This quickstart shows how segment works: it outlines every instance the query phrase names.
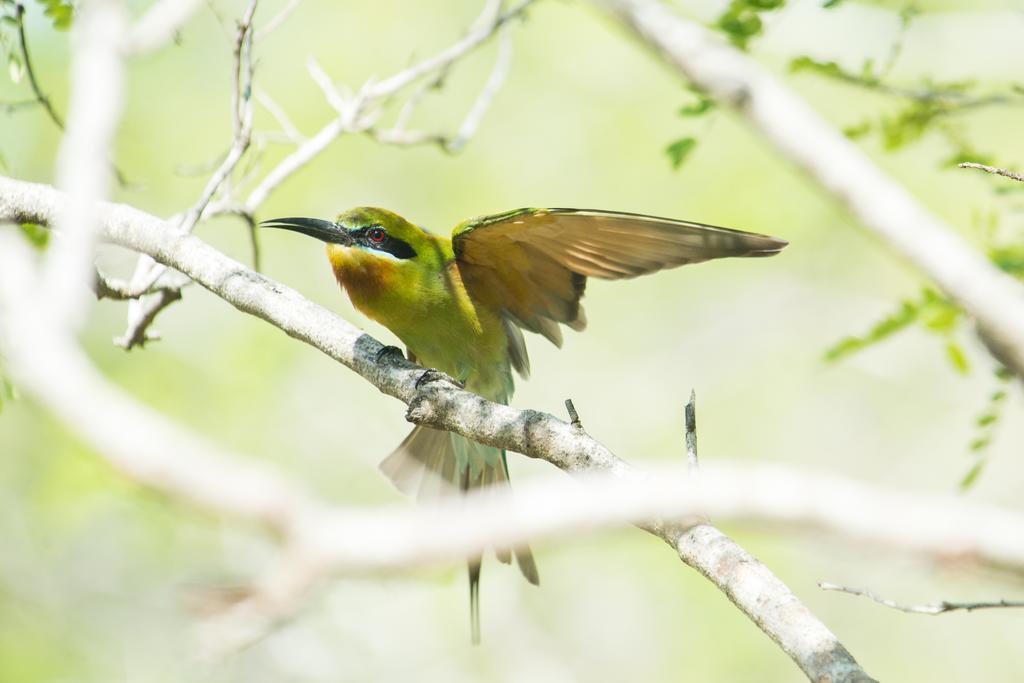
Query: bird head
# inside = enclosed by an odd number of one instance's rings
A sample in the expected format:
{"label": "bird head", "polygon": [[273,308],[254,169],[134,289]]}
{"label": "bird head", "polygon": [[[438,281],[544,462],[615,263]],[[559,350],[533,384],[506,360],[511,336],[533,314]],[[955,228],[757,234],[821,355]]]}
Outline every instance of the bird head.
{"label": "bird head", "polygon": [[393,212],[376,207],[358,207],[339,214],[333,221],[315,218],[301,217],[280,218],[261,222],[261,227],[286,229],[304,234],[325,242],[328,257],[337,278],[344,286],[377,285],[399,285],[403,275],[414,278],[416,272],[442,264],[444,260],[432,235]]}
{"label": "bird head", "polygon": [[423,230],[394,213],[381,208],[369,207],[358,207],[339,214],[334,221],[304,217],[294,217],[274,219],[262,222],[261,227],[286,229],[317,238],[327,244],[328,254],[332,261],[348,258],[359,259],[363,253],[371,259],[381,259],[395,261],[415,259],[419,253],[418,247],[422,248],[429,239],[429,235]]}

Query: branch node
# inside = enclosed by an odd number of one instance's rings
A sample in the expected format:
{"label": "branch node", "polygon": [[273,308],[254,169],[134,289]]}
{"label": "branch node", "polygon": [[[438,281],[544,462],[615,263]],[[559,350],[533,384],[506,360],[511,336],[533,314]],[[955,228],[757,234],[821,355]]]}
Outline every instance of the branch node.
{"label": "branch node", "polygon": [[698,466],[698,461],[696,435],[696,425],[695,390],[691,389],[691,393],[689,401],[686,405],[684,410],[685,422],[685,438],[688,468],[691,473],[696,470]]}
{"label": "branch node", "polygon": [[582,433],[584,430],[581,420],[571,398],[567,398],[565,401],[565,406],[570,418],[570,423],[573,428]]}

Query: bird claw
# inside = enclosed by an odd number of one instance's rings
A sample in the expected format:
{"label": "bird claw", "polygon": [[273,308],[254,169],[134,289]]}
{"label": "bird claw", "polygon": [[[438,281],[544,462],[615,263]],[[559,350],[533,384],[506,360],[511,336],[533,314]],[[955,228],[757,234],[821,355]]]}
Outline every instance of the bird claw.
{"label": "bird claw", "polygon": [[388,357],[400,358],[404,359],[404,355],[401,349],[392,345],[385,345],[376,353],[376,363],[380,364]]}
{"label": "bird claw", "polygon": [[415,388],[420,389],[422,385],[440,381],[447,382],[464,389],[464,383],[460,382],[454,378],[436,369],[431,368],[427,368],[416,381]]}

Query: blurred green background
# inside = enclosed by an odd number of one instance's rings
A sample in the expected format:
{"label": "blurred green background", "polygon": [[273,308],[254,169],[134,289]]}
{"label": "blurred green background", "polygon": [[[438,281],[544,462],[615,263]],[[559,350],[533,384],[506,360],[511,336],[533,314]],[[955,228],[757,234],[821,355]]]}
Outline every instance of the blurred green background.
{"label": "blurred green background", "polygon": [[[525,206],[596,207],[667,215],[780,235],[792,244],[778,259],[713,263],[626,282],[590,282],[586,299],[590,327],[557,350],[538,337],[529,339],[535,376],[520,385],[514,404],[562,414],[562,400],[572,396],[590,433],[635,463],[682,460],[682,403],[697,389],[701,458],[769,461],[841,473],[903,490],[954,494],[973,460],[967,448],[994,384],[992,362],[965,326],[951,338],[966,350],[970,372],[958,372],[946,359],[945,340],[916,327],[838,363],[825,363],[822,354],[842,337],[861,333],[921,290],[923,280],[730,112],[680,117],[695,95],[619,27],[585,3],[542,0],[514,30],[513,70],[474,140],[456,157],[430,147],[397,149],[355,135],[341,139],[270,198],[259,214],[329,216],[353,205],[382,205],[441,232],[468,216]],[[489,561],[483,575],[483,645],[469,646],[465,578],[462,566],[336,580],[313,596],[299,617],[238,656],[212,666],[198,661],[189,596],[196,587],[245,583],[270,566],[278,548],[259,530],[204,514],[126,482],[28,397],[4,403],[0,423],[0,681],[766,681],[803,679],[788,658],[704,579],[682,565],[665,545],[632,528],[538,546],[542,588],[527,586],[514,571]],[[124,330],[125,305],[106,301],[94,305],[82,342],[106,375],[141,399],[222,445],[274,463],[324,497],[345,504],[398,504],[402,500],[375,468],[407,431],[402,406],[331,360],[195,287],[156,323],[164,339],[128,354],[109,343]],[[858,585],[906,602],[1020,597],[1019,582],[810,532],[727,523],[724,528],[773,569],[839,637],[870,673],[886,681],[1023,680],[1022,615],[1008,611],[928,617],[902,614],[855,597],[819,591],[817,580]],[[820,1],[798,0],[767,16],[750,50],[840,128],[899,114],[901,102],[810,73],[788,74],[789,60],[806,55],[858,72],[866,59],[884,63],[896,41],[903,47],[886,81],[906,85],[974,80],[977,92],[1009,92],[1024,57],[1024,2],[918,1],[919,12],[901,34],[898,2],[846,2],[826,11]],[[231,42],[243,2],[211,0],[182,31],[176,45],[132,62],[116,161],[134,185],[117,198],[163,216],[192,205],[206,181],[205,167],[229,146]],[[476,0],[308,1],[257,49],[256,86],[281,104],[304,134],[313,135],[332,114],[304,65],[312,54],[336,80],[356,87],[371,76],[385,76],[457,39],[481,9]],[[981,246],[994,222],[1002,239],[1019,241],[1020,201],[996,190],[1010,182],[942,166],[952,152],[949,134],[930,127],[920,139],[888,151],[876,135],[859,141],[876,161],[932,209]],[[263,235],[263,271],[388,341],[389,333],[360,317],[339,292],[318,243],[288,234]],[[1024,469],[1020,392],[1013,385],[972,498],[1018,506]],[[0,150],[10,176],[50,182],[60,134],[38,109],[0,116]],[[454,69],[442,92],[429,96],[413,120],[418,128],[454,132],[492,66],[493,42]],[[955,134],[1009,166],[1024,157],[1019,106],[977,108],[954,118]],[[38,76],[60,112],[66,111],[68,35],[54,31],[34,3],[26,20]],[[201,226],[197,234],[239,259],[250,259],[247,233],[239,221],[220,219]],[[679,11],[712,24],[727,3],[690,0]],[[677,170],[663,151],[673,140],[693,136],[699,143]],[[548,474],[551,466],[512,456],[513,480]],[[133,257],[110,249],[101,256],[106,269],[127,276]],[[267,170],[289,149],[268,143],[258,161]],[[28,90],[0,78],[0,101],[26,97]],[[257,109],[257,130],[275,130],[273,118]],[[256,24],[284,5],[262,1]]]}

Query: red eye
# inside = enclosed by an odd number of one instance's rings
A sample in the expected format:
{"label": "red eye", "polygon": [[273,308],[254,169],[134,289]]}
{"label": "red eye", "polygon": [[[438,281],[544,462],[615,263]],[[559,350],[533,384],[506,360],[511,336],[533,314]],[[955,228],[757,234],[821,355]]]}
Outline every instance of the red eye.
{"label": "red eye", "polygon": [[379,244],[385,241],[386,233],[384,229],[380,227],[373,227],[368,230],[366,234],[368,239],[375,244]]}

